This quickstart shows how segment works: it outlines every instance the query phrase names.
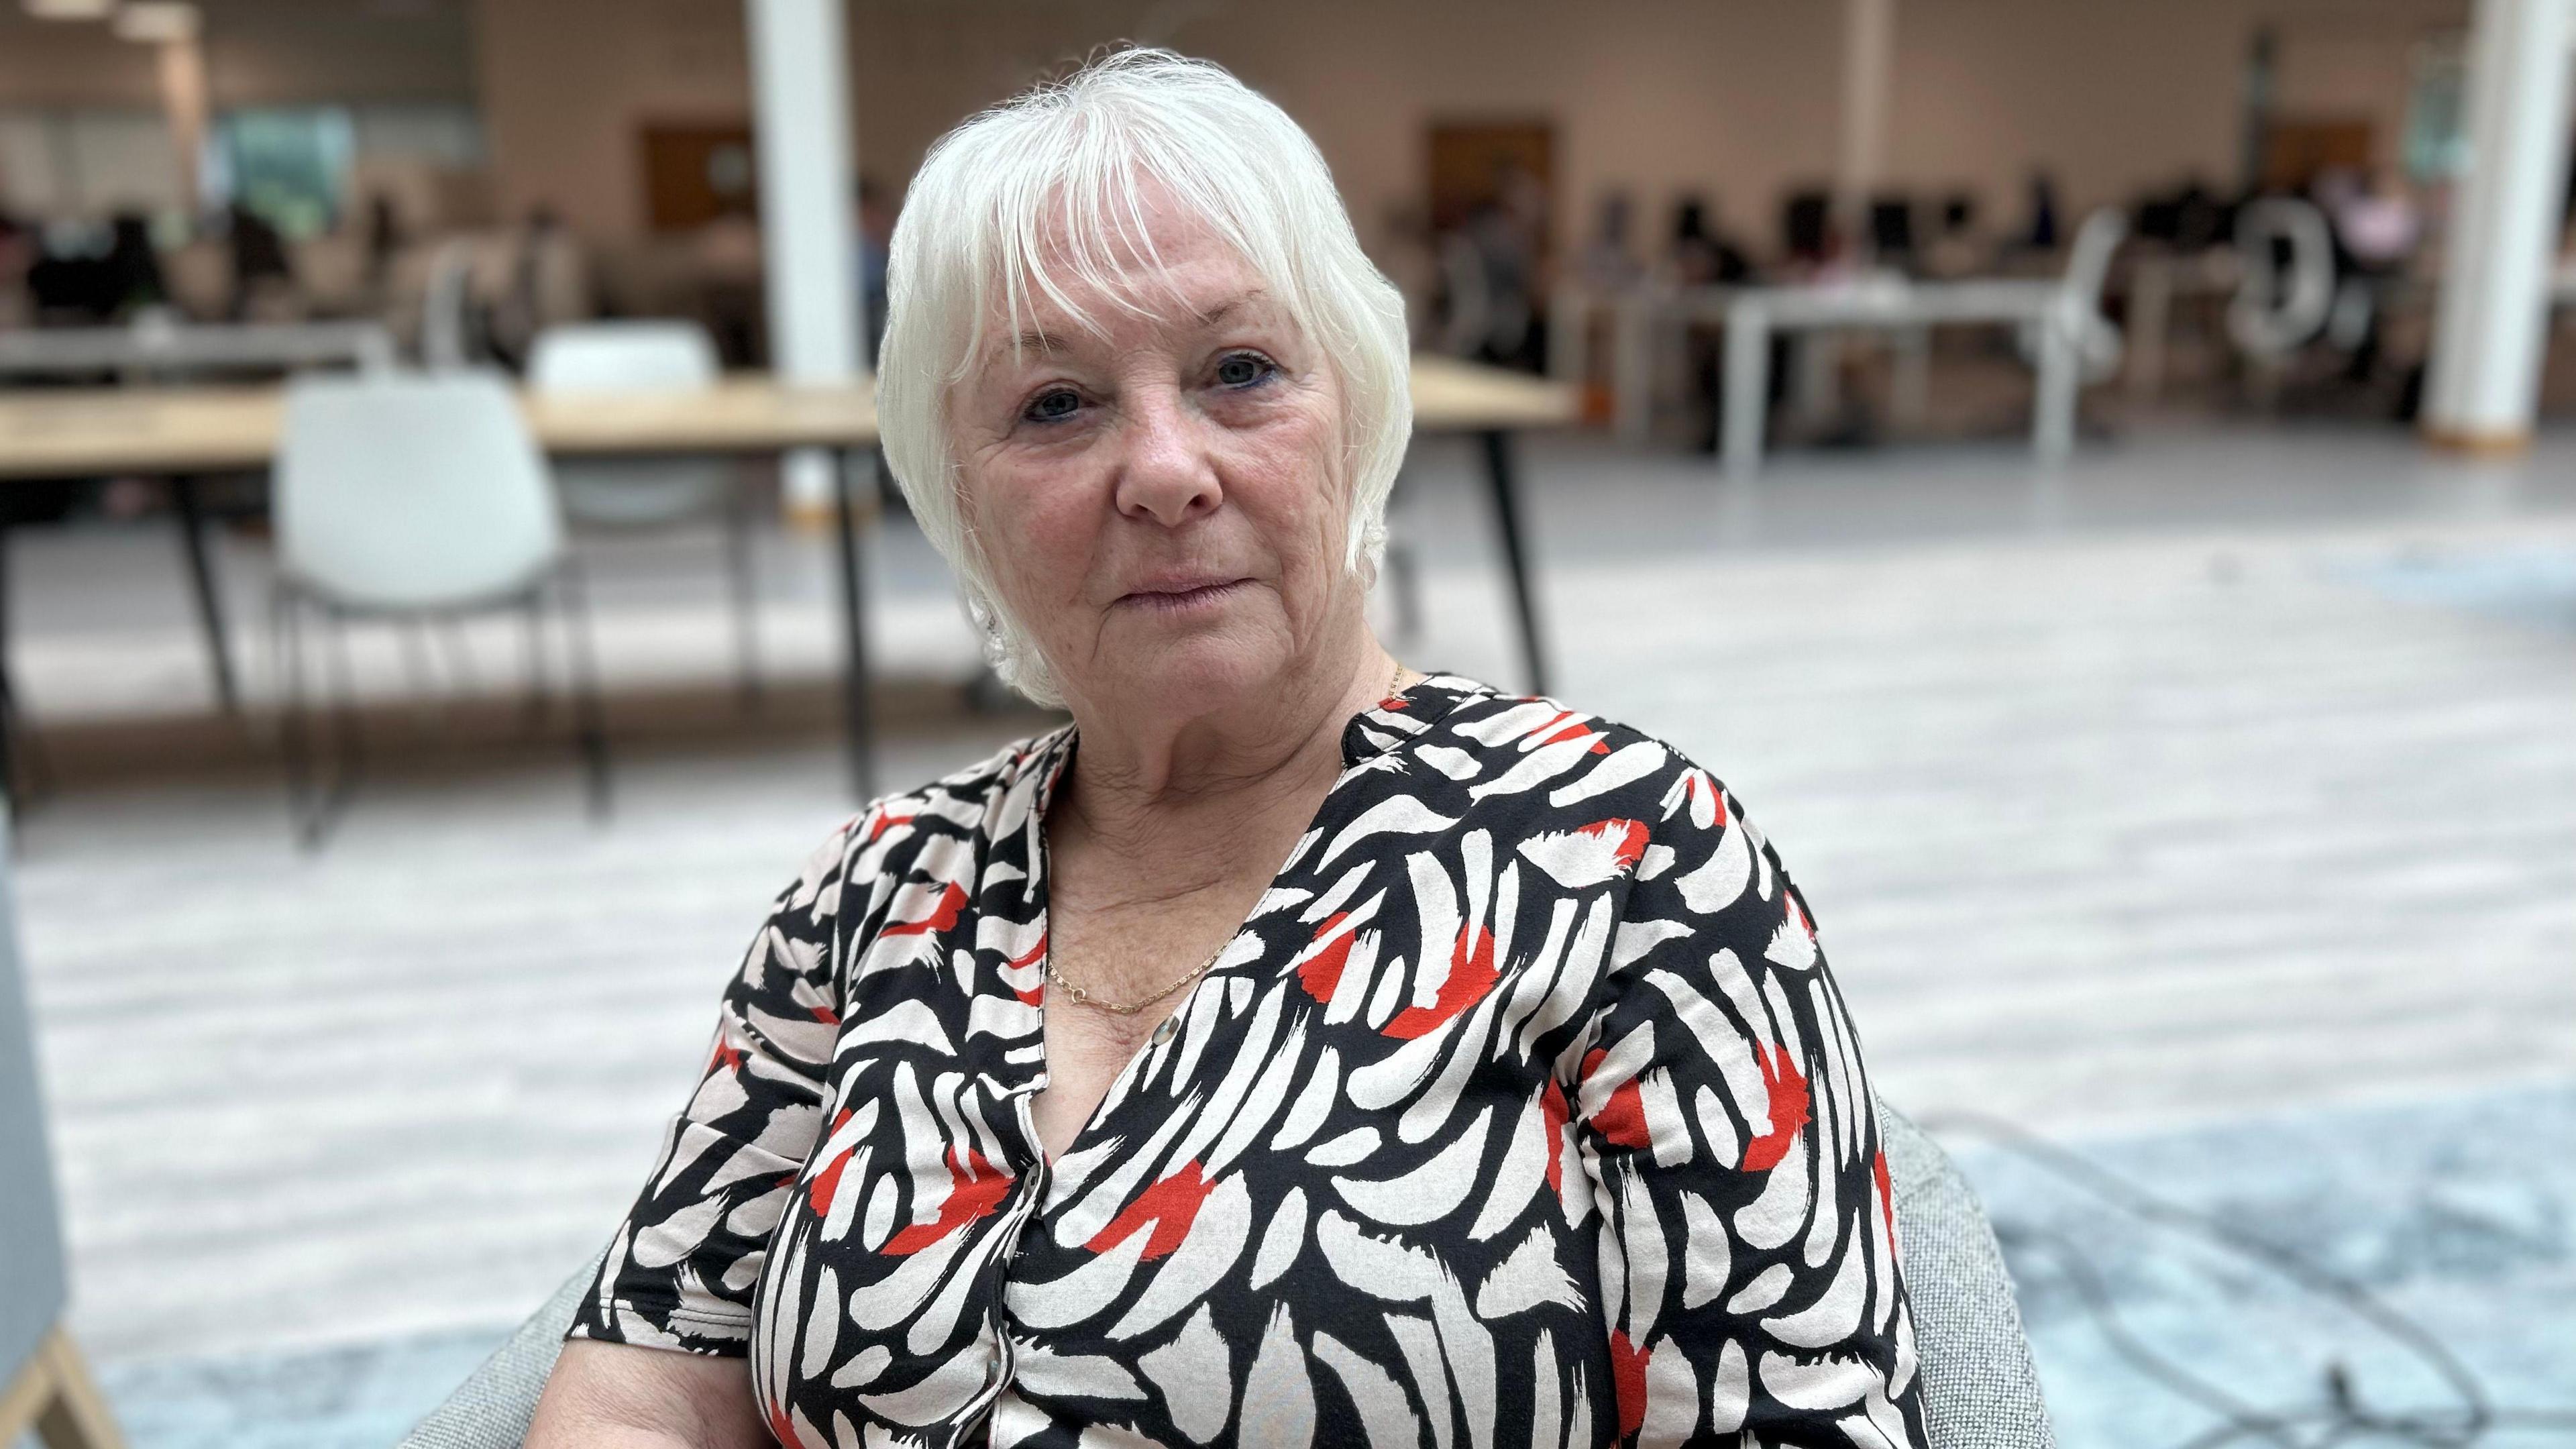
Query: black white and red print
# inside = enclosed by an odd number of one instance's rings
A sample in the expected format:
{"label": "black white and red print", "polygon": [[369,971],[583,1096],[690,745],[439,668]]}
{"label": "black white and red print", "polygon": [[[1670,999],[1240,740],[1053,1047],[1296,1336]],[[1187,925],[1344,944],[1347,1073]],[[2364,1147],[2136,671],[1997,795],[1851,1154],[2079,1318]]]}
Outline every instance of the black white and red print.
{"label": "black white and red print", "polygon": [[1551,1446],[1698,1442],[1919,1446],[1925,1437],[1887,1174],[1852,1025],[1779,860],[1713,778],[1656,739],[1561,706],[1438,675],[1348,722],[1342,773],[1249,920],[1176,1012],[1177,1031],[1138,1053],[1062,1157],[1046,1161],[1029,1108],[1045,1081],[1043,811],[1078,742],[1067,726],[912,794],[879,800],[819,850],[783,895],[725,994],[711,1056],[571,1333],[750,1359],[756,1397],[782,1444]]}

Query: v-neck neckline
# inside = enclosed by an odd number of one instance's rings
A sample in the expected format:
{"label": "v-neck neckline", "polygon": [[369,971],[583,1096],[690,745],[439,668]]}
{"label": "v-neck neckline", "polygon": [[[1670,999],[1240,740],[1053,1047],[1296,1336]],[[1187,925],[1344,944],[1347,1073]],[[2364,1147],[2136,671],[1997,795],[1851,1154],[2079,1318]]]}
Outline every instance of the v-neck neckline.
{"label": "v-neck neckline", "polygon": [[[1046,843],[1047,817],[1073,761],[1078,741],[1077,726],[1067,722],[1047,741],[1035,766],[1042,771],[1031,802],[1027,870],[1039,936],[1040,995],[1036,1004],[1036,1073],[1013,1094],[1025,1105],[1018,1116],[1030,1150],[1047,1177],[1050,1200],[1059,1163],[1084,1151],[1096,1137],[1113,1103],[1123,1101],[1135,1075],[1154,1052],[1173,1046],[1183,1027],[1157,1042],[1151,1036],[1132,1051],[1061,1152],[1050,1154],[1035,1124],[1035,1102],[1051,1084],[1053,1064],[1046,1029],[1054,983],[1051,972],[1054,942],[1052,855]],[[1370,762],[1408,737],[1422,733],[1472,695],[1488,687],[1435,670],[1347,719],[1340,738],[1342,766],[1252,905],[1218,949],[1216,961],[1183,993],[1166,1020],[1181,1023],[1202,990],[1212,982],[1233,980],[1233,968],[1223,958],[1243,936],[1262,906],[1296,867],[1347,784]],[[1416,710],[1418,700],[1436,701],[1436,708]]]}

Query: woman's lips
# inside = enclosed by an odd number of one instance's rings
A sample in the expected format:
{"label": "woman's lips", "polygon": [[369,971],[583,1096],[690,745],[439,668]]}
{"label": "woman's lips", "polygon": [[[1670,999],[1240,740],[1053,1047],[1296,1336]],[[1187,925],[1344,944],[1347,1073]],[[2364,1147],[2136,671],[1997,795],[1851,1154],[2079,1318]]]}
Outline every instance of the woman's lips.
{"label": "woman's lips", "polygon": [[1239,579],[1176,582],[1168,585],[1159,584],[1136,590],[1122,596],[1117,602],[1119,606],[1160,614],[1186,613],[1213,607],[1248,585],[1250,580]]}

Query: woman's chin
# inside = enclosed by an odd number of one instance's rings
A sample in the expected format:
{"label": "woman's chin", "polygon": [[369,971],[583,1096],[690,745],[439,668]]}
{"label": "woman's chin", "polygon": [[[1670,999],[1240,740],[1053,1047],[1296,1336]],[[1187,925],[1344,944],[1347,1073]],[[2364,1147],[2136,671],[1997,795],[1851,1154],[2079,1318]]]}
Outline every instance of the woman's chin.
{"label": "woman's chin", "polygon": [[1117,670],[1108,696],[1147,701],[1157,713],[1207,713],[1273,691],[1289,662],[1286,646],[1266,631],[1206,629],[1178,631],[1132,650]]}

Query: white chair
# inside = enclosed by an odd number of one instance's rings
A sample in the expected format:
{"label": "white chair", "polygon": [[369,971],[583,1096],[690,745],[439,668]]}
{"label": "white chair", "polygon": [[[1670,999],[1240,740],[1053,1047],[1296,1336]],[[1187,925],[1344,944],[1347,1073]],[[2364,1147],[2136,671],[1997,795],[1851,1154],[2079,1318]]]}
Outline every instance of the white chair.
{"label": "white chair", "polygon": [[2102,305],[2111,263],[2130,226],[2127,215],[2119,209],[2105,207],[2092,212],[2081,225],[2070,251],[2061,294],[2068,315],[2067,324],[2076,328],[2077,348],[2085,382],[2101,382],[2118,372],[2124,344],[2120,330],[2105,317]]}
{"label": "white chair", "polygon": [[[299,380],[290,386],[272,493],[279,555],[277,611],[287,703],[283,730],[291,805],[303,843],[317,845],[356,779],[359,745],[351,673],[342,625],[353,616],[425,622],[479,609],[524,608],[530,620],[530,670],[541,699],[543,668],[541,610],[553,603],[565,628],[575,729],[594,815],[607,809],[607,757],[589,619],[580,580],[563,548],[563,528],[547,469],[507,386],[495,374],[466,373]],[[312,790],[304,713],[303,615],[317,610],[332,627],[342,755],[340,777],[319,800]]]}
{"label": "white chair", "polygon": [[2079,381],[2086,384],[2104,382],[2117,372],[2125,350],[2121,329],[2104,315],[2102,305],[2112,262],[2128,231],[2128,216],[2118,208],[2103,207],[2089,214],[2076,232],[2046,320],[2032,322],[2019,329],[2017,344],[2025,363],[2038,367],[2043,346],[2041,327],[2055,327],[2072,343]]}
{"label": "white chair", "polygon": [[[2240,210],[2235,237],[2242,264],[2239,287],[2226,315],[2230,338],[2257,366],[2276,371],[2324,330],[2335,300],[2335,267],[2332,234],[2324,214],[2313,204],[2297,198],[2271,197],[2250,202]],[[2286,273],[2276,252],[2288,251]]]}
{"label": "white chair", "polygon": [[[749,506],[725,458],[712,456],[566,460],[555,465],[555,477],[566,515],[575,525],[624,530],[663,527],[709,517],[719,518],[723,527],[740,692],[746,704],[758,699],[757,603]],[[573,324],[549,328],[538,337],[529,361],[530,386],[549,393],[584,394],[699,390],[714,385],[721,371],[714,343],[702,327],[687,321],[640,320]]]}

